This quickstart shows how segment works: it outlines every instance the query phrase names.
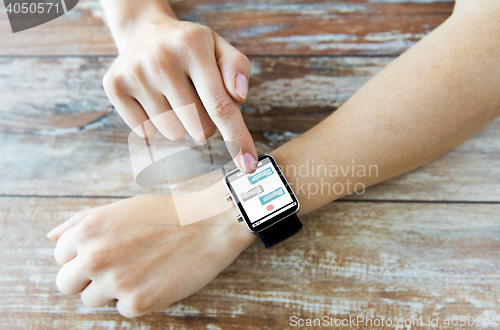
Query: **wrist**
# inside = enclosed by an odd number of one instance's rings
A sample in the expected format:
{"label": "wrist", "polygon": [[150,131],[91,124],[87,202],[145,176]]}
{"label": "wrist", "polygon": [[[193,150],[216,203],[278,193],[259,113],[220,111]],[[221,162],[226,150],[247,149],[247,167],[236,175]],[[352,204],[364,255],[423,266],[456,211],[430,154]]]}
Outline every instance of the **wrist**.
{"label": "wrist", "polygon": [[224,198],[228,193],[223,181],[220,181],[203,191],[203,192],[212,207],[215,207],[222,212],[217,216],[217,222],[223,230],[223,235],[227,237],[230,248],[235,249],[244,250],[254,242],[257,240],[258,236],[250,232],[244,223],[239,222],[237,219],[239,212],[233,201],[228,201]]}
{"label": "wrist", "polygon": [[103,6],[105,10],[109,27],[116,45],[120,53],[122,53],[126,45],[137,38],[145,29],[149,29],[153,30],[158,24],[170,21],[174,22],[178,20],[175,14],[166,2],[162,1],[153,1],[128,3],[118,10],[115,8],[109,8],[103,0]]}
{"label": "wrist", "polygon": [[222,245],[224,249],[241,252],[254,242],[257,238],[257,235],[251,233],[243,222],[241,223],[237,221],[238,210],[232,201],[228,202],[225,198],[227,194],[227,189],[222,181],[218,180],[215,184],[210,185],[209,187],[192,193],[182,194],[174,196],[174,200],[177,214],[181,225],[192,226],[199,226],[210,232],[210,234],[217,238],[218,246]]}

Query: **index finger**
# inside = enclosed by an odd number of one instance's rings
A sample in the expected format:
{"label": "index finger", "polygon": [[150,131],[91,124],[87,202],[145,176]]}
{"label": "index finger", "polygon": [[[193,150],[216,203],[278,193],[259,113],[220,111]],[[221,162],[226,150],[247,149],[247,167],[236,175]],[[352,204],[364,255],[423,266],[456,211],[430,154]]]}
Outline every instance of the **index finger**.
{"label": "index finger", "polygon": [[196,65],[188,68],[190,77],[201,100],[210,117],[220,131],[225,141],[229,141],[240,145],[240,152],[236,155],[231,155],[240,169],[248,173],[255,172],[257,161],[257,154],[252,136],[245,124],[240,110],[237,104],[227,91],[223,83],[222,77],[214,57],[213,58],[199,61]]}

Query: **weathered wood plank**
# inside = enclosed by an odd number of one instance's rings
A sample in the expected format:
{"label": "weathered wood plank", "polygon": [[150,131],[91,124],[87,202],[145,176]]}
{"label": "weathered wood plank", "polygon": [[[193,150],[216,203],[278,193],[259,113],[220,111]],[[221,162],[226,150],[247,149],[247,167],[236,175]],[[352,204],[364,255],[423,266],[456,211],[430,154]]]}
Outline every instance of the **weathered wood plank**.
{"label": "weathered wood plank", "polygon": [[[278,55],[287,54],[316,55],[321,54],[350,55],[396,55],[404,51],[444,21],[452,13],[453,1],[384,1],[350,0],[341,2],[289,1],[265,1],[257,2],[249,0],[228,3],[215,0],[185,0],[172,2],[172,6],[181,19],[196,22],[210,26],[246,54],[253,55],[271,54]],[[0,3],[0,55],[103,55],[116,54],[116,50],[110,33],[103,20],[104,14],[98,0],[81,0],[74,10],[58,19],[33,29],[14,34],[12,33],[4,6]]]}
{"label": "weathered wood plank", "polygon": [[[3,175],[0,194],[129,196],[150,191],[159,192],[163,190],[148,190],[135,185],[129,161],[127,137],[130,132],[117,113],[112,111],[101,85],[101,78],[113,59],[107,58],[25,58],[21,59],[3,58],[0,62],[0,96],[2,100],[0,128],[0,171]],[[244,117],[255,138],[259,152],[270,151],[308,129],[328,115],[346,100],[367,80],[389,62],[392,58],[252,58],[253,70],[248,102],[243,106]],[[476,136],[437,160],[413,172],[372,188],[359,198],[373,199],[498,201],[500,185],[500,120],[496,120]]]}
{"label": "weathered wood plank", "polygon": [[[443,324],[446,317],[498,317],[500,310],[498,295],[500,291],[500,237],[494,234],[500,230],[500,205],[471,204],[339,202],[330,204],[303,218],[304,231],[272,249],[265,250],[257,243],[242,253],[236,261],[200,292],[166,310],[133,320],[126,319],[117,314],[114,304],[100,309],[85,308],[78,297],[60,295],[55,285],[55,277],[59,267],[53,259],[53,243],[43,237],[47,231],[80,209],[112,202],[112,199],[0,198],[0,217],[3,225],[0,242],[0,292],[0,324],[7,329],[121,329],[125,328],[200,329],[280,329],[291,328],[289,318],[293,315],[304,318],[319,318],[325,315],[342,319],[359,315],[374,318],[411,318],[427,320],[428,316],[439,316],[440,326],[433,329],[451,329]],[[475,326],[469,329],[496,329],[495,324],[483,327]],[[429,329],[429,326],[416,326],[411,329]],[[350,329],[365,329],[370,327],[355,326]],[[394,327],[371,327],[378,329],[394,329]]]}
{"label": "weathered wood plank", "polygon": [[[394,58],[360,58],[352,57],[330,58],[320,57],[318,58],[251,58],[252,68],[248,100],[242,107],[247,124],[251,130],[272,132],[295,131],[306,131],[330,114],[343,103],[370,78],[390,62]],[[111,105],[106,96],[102,87],[102,78],[113,62],[113,58],[99,57],[93,58],[73,57],[61,57],[57,58],[0,58],[0,96],[2,100],[0,130],[18,133],[37,132],[58,129],[79,128],[83,129],[100,118],[105,119]]]}

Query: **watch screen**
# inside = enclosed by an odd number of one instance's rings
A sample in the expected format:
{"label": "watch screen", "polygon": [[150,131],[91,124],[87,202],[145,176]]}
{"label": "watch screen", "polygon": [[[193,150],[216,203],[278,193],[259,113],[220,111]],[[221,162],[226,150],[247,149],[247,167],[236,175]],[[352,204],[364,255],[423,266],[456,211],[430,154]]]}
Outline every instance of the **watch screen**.
{"label": "watch screen", "polygon": [[233,198],[249,227],[253,230],[264,228],[285,217],[297,211],[298,207],[298,203],[289,186],[273,159],[268,155],[262,155],[259,159],[256,171],[251,174],[247,174],[239,170],[229,173],[226,177],[226,183],[231,190]]}

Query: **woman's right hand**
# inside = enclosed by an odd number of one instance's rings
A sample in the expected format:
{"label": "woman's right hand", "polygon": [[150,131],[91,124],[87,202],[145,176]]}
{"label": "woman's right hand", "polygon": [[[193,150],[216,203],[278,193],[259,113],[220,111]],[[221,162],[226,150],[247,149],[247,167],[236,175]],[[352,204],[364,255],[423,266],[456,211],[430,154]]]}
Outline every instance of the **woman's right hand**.
{"label": "woman's right hand", "polygon": [[[176,140],[184,136],[186,132],[195,139],[202,141],[214,134],[217,126],[225,140],[238,144],[241,150],[234,160],[242,170],[250,173],[255,170],[257,155],[253,140],[245,124],[237,102],[244,102],[247,96],[250,63],[247,57],[208,27],[190,22],[180,21],[164,13],[153,11],[144,14],[126,28],[113,33],[120,54],[103,79],[103,85],[108,97],[126,123],[139,135],[153,135],[158,129],[167,139]],[[196,108],[194,112],[182,107],[195,103]],[[144,122],[144,132],[141,126]]]}

